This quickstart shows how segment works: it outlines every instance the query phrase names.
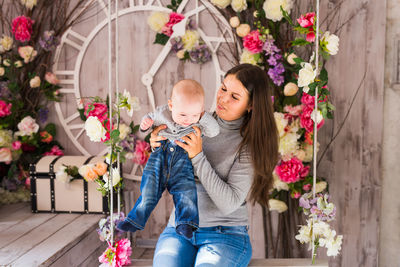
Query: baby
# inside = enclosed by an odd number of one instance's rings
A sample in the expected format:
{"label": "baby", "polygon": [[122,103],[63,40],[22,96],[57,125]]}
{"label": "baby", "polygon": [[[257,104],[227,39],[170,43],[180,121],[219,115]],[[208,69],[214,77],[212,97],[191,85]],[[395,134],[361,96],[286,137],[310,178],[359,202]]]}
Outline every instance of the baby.
{"label": "baby", "polygon": [[185,150],[175,144],[176,140],[182,141],[180,138],[194,131],[193,126],[198,126],[203,135],[210,137],[215,136],[219,134],[219,127],[215,119],[208,113],[204,112],[204,91],[201,85],[197,82],[193,80],[180,80],[173,88],[171,97],[168,101],[168,105],[157,107],[156,111],[148,114],[141,121],[140,128],[143,132],[151,127],[166,124],[167,128],[158,133],[168,139],[161,142],[161,146],[157,148],[152,152],[143,172],[140,189],[141,193],[134,207],[129,213],[126,219],[117,226],[121,230],[134,232],[137,230],[142,230],[150,214],[155,207],[165,189],[166,189],[172,194],[175,207],[176,223],[176,232],[181,235],[189,239],[192,238],[193,231],[197,230],[199,221],[197,206],[197,195],[192,164]]}

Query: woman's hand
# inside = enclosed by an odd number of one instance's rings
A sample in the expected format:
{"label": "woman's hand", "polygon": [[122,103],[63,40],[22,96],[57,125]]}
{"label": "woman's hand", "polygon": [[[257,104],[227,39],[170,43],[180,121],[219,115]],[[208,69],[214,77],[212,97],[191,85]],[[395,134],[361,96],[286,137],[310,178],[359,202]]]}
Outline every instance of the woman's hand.
{"label": "woman's hand", "polygon": [[191,133],[181,138],[186,142],[184,143],[179,141],[175,141],[176,144],[181,147],[188,153],[188,157],[191,159],[201,152],[202,150],[202,141],[201,132],[199,128],[193,125],[193,129],[196,131]]}
{"label": "woman's hand", "polygon": [[151,133],[150,138],[150,145],[153,151],[156,147],[162,146],[161,145],[160,141],[168,139],[166,137],[160,136],[158,135],[160,131],[168,127],[164,124],[156,127],[154,129]]}

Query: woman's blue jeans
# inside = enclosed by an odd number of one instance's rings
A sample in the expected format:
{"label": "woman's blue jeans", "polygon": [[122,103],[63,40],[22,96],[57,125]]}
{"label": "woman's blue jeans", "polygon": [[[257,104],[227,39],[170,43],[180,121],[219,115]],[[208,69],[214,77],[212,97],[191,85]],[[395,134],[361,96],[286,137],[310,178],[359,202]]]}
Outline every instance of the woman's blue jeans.
{"label": "woman's blue jeans", "polygon": [[156,246],[153,262],[153,267],[189,267],[193,266],[198,267],[243,267],[248,265],[250,261],[252,253],[252,248],[247,230],[247,226],[227,226],[201,227],[194,233],[192,238],[188,240],[176,233],[175,228],[168,225],[160,236]]}

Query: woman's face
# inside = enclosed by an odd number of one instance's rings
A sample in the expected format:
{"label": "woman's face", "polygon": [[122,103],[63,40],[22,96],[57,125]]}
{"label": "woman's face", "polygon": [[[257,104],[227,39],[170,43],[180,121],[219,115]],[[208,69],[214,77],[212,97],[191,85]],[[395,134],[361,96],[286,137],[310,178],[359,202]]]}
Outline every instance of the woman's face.
{"label": "woman's face", "polygon": [[247,89],[243,85],[236,77],[235,75],[230,74],[225,78],[220,87],[217,93],[217,99],[216,112],[219,117],[224,120],[230,121],[235,120],[243,116],[249,109],[249,93]]}

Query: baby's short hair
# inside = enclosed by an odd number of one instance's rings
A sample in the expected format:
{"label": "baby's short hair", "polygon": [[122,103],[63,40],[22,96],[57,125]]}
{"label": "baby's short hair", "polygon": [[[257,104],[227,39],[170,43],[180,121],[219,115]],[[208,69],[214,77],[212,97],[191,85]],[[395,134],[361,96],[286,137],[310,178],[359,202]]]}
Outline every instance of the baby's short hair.
{"label": "baby's short hair", "polygon": [[194,80],[190,79],[183,79],[185,80],[181,80],[175,84],[172,90],[171,96],[171,100],[174,96],[174,95],[178,94],[182,95],[191,99],[196,98],[200,98],[204,99],[204,90],[200,83]]}

